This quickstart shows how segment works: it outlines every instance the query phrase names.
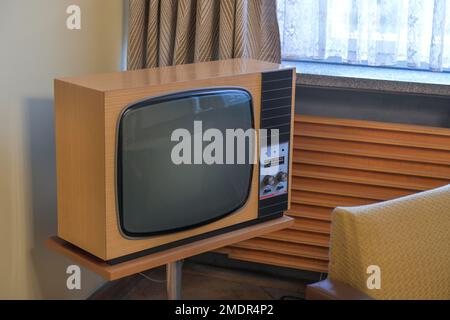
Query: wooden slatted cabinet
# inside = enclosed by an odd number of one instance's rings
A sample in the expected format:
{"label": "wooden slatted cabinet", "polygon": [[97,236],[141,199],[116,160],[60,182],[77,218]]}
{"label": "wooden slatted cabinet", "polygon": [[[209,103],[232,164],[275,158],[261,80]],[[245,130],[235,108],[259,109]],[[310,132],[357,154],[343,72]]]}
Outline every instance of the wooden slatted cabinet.
{"label": "wooden slatted cabinet", "polygon": [[220,250],[220,252],[228,254],[230,258],[318,272],[327,272],[329,238],[331,230],[331,213],[335,207],[363,205],[387,200],[442,186],[450,183],[450,129],[409,125],[297,115],[295,119],[294,154],[291,210],[287,214],[296,220],[289,229],[278,231],[260,238],[252,239]]}

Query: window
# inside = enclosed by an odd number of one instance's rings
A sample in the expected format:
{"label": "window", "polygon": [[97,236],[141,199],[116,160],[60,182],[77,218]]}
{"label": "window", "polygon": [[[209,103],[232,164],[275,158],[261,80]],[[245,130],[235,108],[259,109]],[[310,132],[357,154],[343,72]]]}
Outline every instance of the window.
{"label": "window", "polygon": [[450,0],[277,0],[279,21],[282,46],[282,55],[284,60],[314,60],[326,62],[425,69],[436,71],[450,71]]}

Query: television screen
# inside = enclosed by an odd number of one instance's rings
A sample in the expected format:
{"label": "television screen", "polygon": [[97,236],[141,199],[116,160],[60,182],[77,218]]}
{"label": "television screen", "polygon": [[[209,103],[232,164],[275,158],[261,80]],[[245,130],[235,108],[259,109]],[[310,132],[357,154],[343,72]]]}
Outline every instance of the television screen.
{"label": "television screen", "polygon": [[[121,230],[126,236],[140,237],[179,231],[209,223],[232,213],[244,205],[249,195],[253,166],[252,162],[226,164],[226,129],[240,129],[247,130],[253,128],[252,101],[249,93],[241,89],[207,89],[198,91],[185,92],[144,100],[128,107],[122,115],[119,124],[119,131],[117,151],[117,181],[119,217]],[[204,159],[193,159],[199,156],[198,149],[204,150],[212,141],[203,141],[201,135],[209,129],[218,129],[223,135],[223,163],[206,164]],[[192,135],[190,141],[182,141],[190,144],[190,153],[182,154],[184,160],[191,158],[191,162],[175,163],[172,154],[175,148],[182,140],[174,141],[172,136],[176,129],[186,130]],[[237,155],[237,143],[234,143],[233,156]]]}

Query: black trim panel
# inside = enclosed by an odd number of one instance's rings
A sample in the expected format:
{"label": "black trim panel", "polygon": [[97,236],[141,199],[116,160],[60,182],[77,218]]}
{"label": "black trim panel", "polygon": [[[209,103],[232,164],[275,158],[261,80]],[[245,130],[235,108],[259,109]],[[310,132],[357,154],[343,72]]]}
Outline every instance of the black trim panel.
{"label": "black trim panel", "polygon": [[263,73],[263,78],[262,80],[264,85],[267,82],[274,81],[278,81],[287,79],[291,79],[292,82],[293,70],[294,69],[287,69],[283,70],[270,72],[267,72]]}
{"label": "black trim panel", "polygon": [[288,202],[286,201],[287,202],[282,202],[274,205],[272,206],[264,207],[259,209],[259,216],[261,217],[265,217],[274,214],[281,214],[286,211],[287,211],[288,207]]}
{"label": "black trim panel", "polygon": [[276,108],[278,108],[286,106],[291,106],[292,102],[291,98],[289,97],[283,97],[285,98],[281,98],[272,100],[263,101],[262,104],[262,112]]}
{"label": "black trim panel", "polygon": [[291,112],[291,105],[287,105],[289,106],[283,106],[278,108],[268,109],[264,110],[261,114],[261,118],[264,120],[274,117],[279,117],[281,113],[281,115],[287,114]]}
{"label": "black trim panel", "polygon": [[267,118],[262,118],[261,121],[261,126],[265,128],[272,127],[276,126],[277,128],[286,125],[290,125],[291,121],[291,114],[289,113],[287,114],[279,115],[275,117]]}
{"label": "black trim panel", "polygon": [[275,197],[264,199],[260,208],[263,208],[272,206],[280,203],[287,202],[288,202],[288,195],[286,192],[286,194]]}
{"label": "black trim panel", "polygon": [[[293,89],[293,69],[264,73],[262,75],[262,94],[261,117],[261,129],[279,129],[279,143],[290,142],[291,132],[291,125],[292,115],[291,113]],[[263,217],[284,212],[288,209],[288,200],[289,194],[285,194],[276,196],[269,198],[259,200],[259,217]],[[270,136],[270,132],[268,132],[269,136],[267,142],[269,146],[271,145]]]}
{"label": "black trim panel", "polygon": [[[281,99],[292,96],[292,85],[290,88],[286,88],[274,90],[270,90],[264,91],[262,93],[262,101],[265,102],[274,100],[279,99]],[[263,83],[263,87],[267,87],[271,88],[270,83],[268,85]]]}

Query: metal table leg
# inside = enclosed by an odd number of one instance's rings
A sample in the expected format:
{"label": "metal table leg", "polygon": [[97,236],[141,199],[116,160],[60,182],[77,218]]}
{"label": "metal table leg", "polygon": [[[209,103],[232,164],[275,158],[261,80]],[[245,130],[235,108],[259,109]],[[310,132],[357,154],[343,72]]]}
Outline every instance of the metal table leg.
{"label": "metal table leg", "polygon": [[181,260],[166,264],[167,290],[168,300],[181,300],[181,290],[182,274],[182,270],[183,260]]}

